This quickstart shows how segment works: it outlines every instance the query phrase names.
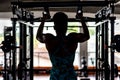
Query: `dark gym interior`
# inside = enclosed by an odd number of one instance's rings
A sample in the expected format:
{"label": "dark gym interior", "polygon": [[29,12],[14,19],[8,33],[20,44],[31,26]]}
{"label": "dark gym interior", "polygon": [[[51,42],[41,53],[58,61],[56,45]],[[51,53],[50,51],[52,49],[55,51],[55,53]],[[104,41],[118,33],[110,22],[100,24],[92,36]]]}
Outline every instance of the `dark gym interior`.
{"label": "dark gym interior", "polygon": [[[50,56],[48,51],[46,48],[45,44],[39,42],[36,38],[37,31],[39,26],[42,22],[44,16],[43,12],[46,12],[47,18],[45,21],[45,26],[43,30],[44,33],[50,33],[55,35],[55,33],[53,27],[54,26],[53,19],[54,14],[58,12],[64,12],[68,17],[68,27],[67,34],[74,32],[76,33],[83,32],[82,25],[83,24],[79,23],[83,21],[77,17],[76,16],[79,11],[83,14],[82,17],[86,23],[89,31],[90,36],[89,40],[82,43],[78,43],[78,46],[75,53],[75,58],[73,63],[74,67],[74,70],[77,75],[77,80],[120,80],[120,25],[120,0],[1,0],[0,3],[0,28],[1,26],[0,33],[0,80],[53,80],[50,77],[52,66],[53,66],[50,60]],[[56,80],[58,79],[53,79]],[[66,80],[68,79],[63,79]]]}

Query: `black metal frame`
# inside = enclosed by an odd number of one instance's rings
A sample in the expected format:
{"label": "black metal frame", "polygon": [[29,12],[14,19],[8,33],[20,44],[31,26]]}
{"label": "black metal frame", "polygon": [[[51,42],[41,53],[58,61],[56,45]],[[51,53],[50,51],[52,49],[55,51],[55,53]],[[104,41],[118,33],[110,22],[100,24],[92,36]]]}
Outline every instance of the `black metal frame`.
{"label": "black metal frame", "polygon": [[[25,24],[20,23],[20,46],[22,46],[22,48],[20,48],[20,52],[19,57],[20,55],[19,60],[20,62],[18,63],[25,63],[25,66],[20,68],[21,72],[20,76],[23,76],[19,78],[21,79],[19,80],[23,80],[24,77],[24,80],[28,80],[28,78],[31,80],[33,80],[33,27],[25,25]],[[28,44],[27,42],[28,38],[30,42]],[[31,51],[27,52],[27,50],[28,49]],[[27,29],[28,31],[30,33],[27,33]],[[24,76],[21,75],[25,74],[24,75]],[[28,66],[30,67],[25,67]],[[30,46],[27,46],[28,45]]]}
{"label": "black metal frame", "polygon": [[114,38],[114,30],[115,24],[114,26],[116,17],[112,16],[114,17],[110,17],[111,27],[111,64],[110,62],[111,66],[111,80],[114,80],[114,55],[115,49],[113,48],[114,44],[113,42]]}
{"label": "black metal frame", "polygon": [[108,29],[109,31],[108,26],[108,21],[105,22],[101,24],[96,27],[96,80],[100,80],[105,79],[106,80],[110,80],[110,71],[109,60],[108,45],[109,40],[108,40],[110,35],[108,33]]}
{"label": "black metal frame", "polygon": [[[25,16],[23,17],[23,12],[20,12],[18,9],[18,8],[22,10],[23,8],[27,8],[42,7],[71,7],[75,6],[78,7],[89,6],[104,7],[104,6],[107,7],[111,7],[112,10],[110,14],[113,13],[114,13],[114,6],[115,0],[109,0],[111,1],[106,0],[104,1],[72,1],[56,2],[19,2],[21,1],[11,2],[11,3],[13,6],[13,14],[21,17],[19,18],[18,16],[18,19],[22,20],[26,22],[32,22],[37,20],[38,19],[34,19],[33,16],[29,19],[25,18],[23,18],[27,16]],[[100,79],[100,75],[99,70],[101,69],[99,69],[101,64],[99,63],[97,63],[98,59],[102,58],[101,60],[105,62],[105,64],[106,64],[110,63],[108,62],[108,34],[107,30],[108,28],[104,26],[108,26],[108,22],[105,23],[103,23],[102,26],[99,25],[97,28],[99,28],[99,29],[96,29],[98,35],[96,35],[97,40],[95,40],[100,43],[97,44],[96,42],[96,50],[98,50],[101,52],[96,52],[96,76],[96,80],[99,80]],[[23,61],[24,58],[26,58],[26,49],[25,51],[26,47],[26,28],[25,24],[21,24],[21,30],[20,28],[21,33],[20,38],[20,46],[21,44],[24,48],[24,50],[22,49],[20,49],[20,55],[21,53],[20,61]],[[114,71],[113,73],[114,65],[113,67],[114,61],[114,53],[112,49],[111,50],[111,80],[114,80]],[[108,16],[103,19],[103,17],[101,18],[93,19],[89,18],[86,20],[94,21],[98,20],[99,23],[99,19],[101,21],[105,19],[107,19],[110,17]],[[104,72],[105,80],[108,80],[108,76],[107,71]],[[111,26],[115,26],[114,25],[114,21],[112,17],[111,22]],[[71,21],[81,21],[78,19],[68,19]],[[102,28],[102,36],[99,32],[99,31],[100,27],[102,27],[101,30]],[[33,68],[33,59],[31,62],[32,64],[30,66],[32,70]],[[111,36],[113,36],[114,30],[113,32],[114,28],[111,32]],[[33,70],[31,71],[30,69],[31,73],[31,77],[33,80],[32,72],[33,74]],[[30,42],[32,46],[33,46],[33,41],[31,40]],[[33,35],[31,33],[31,39],[33,39]],[[33,48],[34,47],[30,47],[32,48],[31,52],[33,52]],[[30,32],[33,33],[32,30],[32,26]],[[99,42],[100,40],[101,38],[102,43]],[[33,55],[33,53],[31,53],[31,58]],[[47,21],[52,21],[52,19],[51,19]],[[104,68],[107,69],[107,67]],[[112,28],[114,27],[110,27]],[[107,54],[105,54],[106,52]],[[98,68],[98,72],[97,70]],[[17,9],[14,9],[15,8]],[[20,14],[17,14],[18,13]],[[112,41],[112,38],[111,39]],[[107,47],[104,47],[105,46]],[[100,65],[97,65],[98,64]]]}
{"label": "black metal frame", "polygon": [[13,80],[16,80],[16,73],[17,69],[16,68],[16,47],[17,49],[16,42],[16,19],[12,18],[11,17],[13,29],[13,34],[14,42],[13,40],[14,44],[13,42],[15,49],[14,47],[13,56],[13,63],[12,67],[13,73]]}
{"label": "black metal frame", "polygon": [[[114,14],[114,3],[112,3],[107,11],[108,12],[104,12],[106,11],[106,8],[104,8],[101,10],[96,14],[96,18],[99,19],[97,22],[103,22],[103,23],[97,26],[96,29],[96,80],[103,80],[101,79],[108,80],[114,80],[114,50],[113,46],[114,42],[113,44],[114,30],[114,23],[116,18],[115,16],[111,16],[109,15]],[[108,31],[110,30],[108,26],[109,25],[108,23],[110,22],[111,26],[110,24],[111,27],[110,26],[111,30],[109,35]],[[103,62],[104,64],[104,68],[100,66],[103,66]],[[108,22],[109,21],[105,22],[105,20],[108,20],[110,21]],[[109,38],[111,38],[110,41],[112,42],[109,42]],[[109,62],[109,56],[111,60]],[[109,45],[107,44],[112,43]],[[110,55],[110,56],[108,55],[109,53]],[[110,48],[110,53],[109,51]]]}
{"label": "black metal frame", "polygon": [[[5,51],[3,49],[4,53],[4,65],[3,76],[4,80],[10,80],[15,78],[16,76],[15,77],[16,73],[16,53],[15,55],[16,51],[16,40],[14,32],[15,32],[15,26],[14,25],[17,23],[14,23],[14,24],[13,27],[5,27],[4,32],[4,38],[5,44],[2,44],[6,47],[4,47]],[[14,21],[13,18],[12,21]]]}
{"label": "black metal frame", "polygon": [[[17,37],[16,33],[17,25],[16,27],[17,19],[18,18],[11,18],[12,23],[12,27],[5,27],[4,32],[4,41],[1,43],[3,44],[2,49],[4,52],[4,65],[3,76],[4,80],[16,80],[18,77],[17,73],[18,74],[19,74],[18,71],[20,71],[21,74],[25,73],[24,77],[22,75],[19,79],[19,80],[23,80],[23,77],[24,79],[24,80],[28,80],[29,77],[29,80],[33,80],[33,27],[25,25],[26,24],[20,24],[20,28],[19,26],[20,32],[20,36],[19,38],[20,44],[18,47],[16,44],[17,40],[16,42],[16,35]],[[22,67],[18,68],[18,65],[16,64],[17,62],[17,55],[19,54],[16,54],[16,51],[17,47],[20,51],[19,56],[19,62],[22,63],[20,62],[25,62],[25,66],[23,68],[23,64],[21,65]],[[27,65],[30,67],[25,67]],[[29,41],[27,44],[27,40]],[[28,29],[28,34],[27,32]],[[26,45],[29,44],[28,46]],[[28,48],[28,53],[27,51]],[[19,68],[20,70],[18,70]]]}
{"label": "black metal frame", "polygon": [[20,2],[22,1],[18,2],[20,1],[12,2],[10,3],[13,5],[17,5],[22,8],[27,8],[40,7],[47,7],[45,6],[50,7],[66,7],[79,6],[94,6],[98,7],[102,6],[100,7],[105,6],[109,4],[114,3],[114,0],[109,1],[107,0],[104,1],[65,1],[61,2],[63,1],[57,2],[40,2],[36,1],[32,2],[33,1],[29,2]]}
{"label": "black metal frame", "polygon": [[[12,62],[12,58],[13,60],[12,55],[12,50],[8,50],[10,51],[4,52],[4,65],[3,76],[4,80],[10,80],[10,78],[13,78],[8,76],[11,75],[12,75],[12,64],[13,66]],[[10,40],[9,39],[7,36],[9,36],[13,37],[12,34],[12,30],[8,31],[7,30],[8,27],[5,26],[4,31],[4,40],[5,42]],[[10,42],[9,45],[11,44]],[[6,46],[7,48],[7,45]]]}
{"label": "black metal frame", "polygon": [[[114,51],[115,51],[113,47],[114,45],[113,41],[114,35],[114,24],[116,17],[112,16],[114,17],[110,17],[109,20],[111,25],[110,26],[109,28],[108,26],[109,22],[108,21],[101,24],[96,27],[96,80],[103,80],[101,79],[110,80],[114,80]],[[100,67],[103,65],[104,62],[104,68]],[[108,31],[111,30],[109,35]],[[108,44],[111,43],[110,45]],[[109,51],[110,48],[110,52]],[[110,57],[110,61],[109,60]],[[109,29],[110,28],[112,29]],[[112,42],[109,42],[110,41]],[[109,55],[110,53],[110,56]]]}
{"label": "black metal frame", "polygon": [[[19,40],[20,38],[19,42],[20,40],[20,44],[18,47],[16,44],[16,23],[18,19],[16,18],[11,18],[13,26],[12,29],[13,27],[12,32],[13,36],[14,40],[13,38],[14,42],[13,40],[14,49],[13,49],[9,52],[11,52],[12,60],[12,62],[10,62],[12,71],[12,74],[11,72],[13,80],[16,80],[18,77],[17,73],[18,74],[20,74],[16,72],[20,71],[21,75],[20,73],[21,76],[24,72],[25,74],[24,74],[25,76],[24,77],[22,75],[19,80],[23,80],[23,77],[25,79],[24,80],[28,80],[28,78],[31,80],[33,80],[33,27],[25,25],[26,24],[20,24],[19,30],[20,32]],[[16,66],[18,67],[18,65],[16,64],[17,56],[16,51],[17,47],[20,51],[19,56],[19,63],[25,62],[25,66],[28,65],[29,65],[29,69],[28,67],[23,67],[23,64],[22,67],[18,68],[16,68]],[[5,66],[5,70],[3,71],[5,71],[5,75],[4,79],[7,80],[8,80],[7,76],[9,75],[6,73],[6,71],[9,71],[6,69],[6,65]],[[30,37],[28,38],[30,42],[28,43],[27,44],[27,39],[28,35]],[[6,63],[7,65],[6,60],[6,52],[5,54],[5,65]],[[29,32],[27,36],[27,32],[26,28],[28,28],[28,32]],[[30,50],[28,54],[26,50],[28,49]],[[29,44],[29,46],[25,46],[28,44]],[[29,57],[26,56],[29,55]],[[29,75],[26,74],[28,74],[29,72]],[[21,70],[18,70],[19,69]]]}

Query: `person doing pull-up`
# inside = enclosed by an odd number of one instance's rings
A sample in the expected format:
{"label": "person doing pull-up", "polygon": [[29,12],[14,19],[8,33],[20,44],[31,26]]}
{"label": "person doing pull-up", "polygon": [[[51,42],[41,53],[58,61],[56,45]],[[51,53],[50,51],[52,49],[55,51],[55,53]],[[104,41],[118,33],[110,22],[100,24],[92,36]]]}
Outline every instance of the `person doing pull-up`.
{"label": "person doing pull-up", "polygon": [[61,12],[57,12],[53,17],[54,25],[55,26],[53,26],[56,33],[56,36],[53,35],[49,33],[44,34],[43,31],[44,24],[46,19],[46,15],[44,15],[41,23],[38,29],[36,37],[38,41],[42,42],[40,43],[45,43],[47,49],[49,54],[50,59],[52,64],[52,68],[50,74],[50,80],[77,80],[77,74],[75,73],[73,64],[75,56],[75,52],[77,47],[78,42],[82,43],[83,42],[87,41],[90,38],[88,29],[84,20],[82,16],[81,15],[81,14],[76,15],[79,16],[80,16],[83,29],[83,33],[77,33],[73,32],[68,34],[69,35],[66,35],[67,29],[68,16],[65,13]]}

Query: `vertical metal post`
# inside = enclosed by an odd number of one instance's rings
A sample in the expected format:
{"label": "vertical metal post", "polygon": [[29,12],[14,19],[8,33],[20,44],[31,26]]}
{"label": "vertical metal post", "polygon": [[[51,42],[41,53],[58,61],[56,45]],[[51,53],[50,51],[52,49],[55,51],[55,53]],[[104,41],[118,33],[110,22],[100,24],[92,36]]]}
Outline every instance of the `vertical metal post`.
{"label": "vertical metal post", "polygon": [[7,58],[6,60],[6,53],[4,53],[4,75],[3,73],[4,80],[7,80],[7,69],[6,66],[7,68],[6,62]]}
{"label": "vertical metal post", "polygon": [[12,70],[13,80],[16,80],[16,18],[12,18],[11,21],[12,19],[13,29],[13,36],[14,40],[13,38],[14,42],[13,40],[14,44],[13,42],[14,46],[13,44],[14,48],[12,51],[12,55],[13,59],[12,68],[13,72]]}
{"label": "vertical metal post", "polygon": [[[27,71],[26,69],[28,68],[26,68],[27,62],[27,57],[26,59],[27,53],[27,43],[26,42],[27,38],[26,40],[27,34],[26,35],[27,30],[27,26],[25,24],[21,24],[23,25],[22,28],[23,29],[22,36],[22,48],[23,46],[22,53],[22,63],[25,65],[22,67],[23,71],[22,69],[23,73],[21,73],[25,75],[23,76],[24,80],[26,80],[27,74],[26,75]],[[22,80],[23,80],[23,79],[22,78]]]}
{"label": "vertical metal post", "polygon": [[102,61],[105,61],[105,58],[104,53],[105,55],[104,50],[104,36],[105,38],[104,31],[105,30],[104,27],[105,27],[103,22],[101,25],[101,32],[102,30],[101,35],[101,43],[102,41],[101,46],[101,57]]}
{"label": "vertical metal post", "polygon": [[[7,52],[4,52],[4,73],[3,74],[4,80],[7,80]],[[5,37],[6,33],[5,30],[5,26],[4,29],[4,41],[6,38]]]}
{"label": "vertical metal post", "polygon": [[27,45],[26,41],[27,33],[26,35],[27,30],[26,27],[28,27],[24,24],[23,23],[22,30],[23,28],[22,35],[22,40],[23,50],[23,54],[22,52],[23,56],[22,62],[23,61],[25,61],[26,64],[26,51],[27,53],[26,49],[26,45]]}
{"label": "vertical metal post", "polygon": [[[20,59],[19,57],[20,63],[19,61],[20,65],[21,66],[23,67],[20,67],[21,72],[19,73],[21,77],[20,76],[20,80],[22,80],[23,79],[22,74],[23,76],[23,72],[26,72],[21,68],[25,67],[26,53],[26,25],[21,23],[20,24],[20,47],[21,45],[20,52],[20,56],[19,54]],[[22,65],[20,64],[22,63]],[[25,75],[24,74],[24,76],[25,76]]]}
{"label": "vertical metal post", "polygon": [[108,62],[108,37],[109,39],[108,30],[108,22],[109,21],[105,22],[104,27],[105,28],[104,33],[105,34],[104,45],[105,55],[104,53],[107,64]]}
{"label": "vertical metal post", "polygon": [[[114,52],[115,52],[113,48],[111,48],[111,80],[114,80]],[[113,44],[114,32],[114,25],[116,17],[110,17],[111,29],[111,46],[115,45]]]}
{"label": "vertical metal post", "polygon": [[22,24],[21,23],[19,24],[20,32],[19,33],[20,45],[19,57],[19,61],[18,70],[19,68],[18,73],[18,79],[21,80],[22,80],[22,70],[21,66],[22,60],[22,54],[23,56],[22,51],[23,47],[22,42],[22,33],[23,29],[22,28]]}
{"label": "vertical metal post", "polygon": [[105,66],[104,64],[105,68],[105,80],[110,80],[110,67],[108,57],[108,35],[109,37],[108,32],[108,21],[104,23],[104,57],[105,61],[104,59]]}
{"label": "vertical metal post", "polygon": [[33,80],[33,47],[34,49],[33,44],[33,27],[29,27],[30,33],[30,59],[31,57],[30,64],[30,80]]}
{"label": "vertical metal post", "polygon": [[97,26],[96,29],[96,80],[98,80],[98,75],[99,77],[98,72],[98,27],[100,26]]}
{"label": "vertical metal post", "polygon": [[101,45],[101,25],[98,25],[96,28],[96,80],[101,80],[101,70],[100,72],[101,64],[101,47],[100,49]]}

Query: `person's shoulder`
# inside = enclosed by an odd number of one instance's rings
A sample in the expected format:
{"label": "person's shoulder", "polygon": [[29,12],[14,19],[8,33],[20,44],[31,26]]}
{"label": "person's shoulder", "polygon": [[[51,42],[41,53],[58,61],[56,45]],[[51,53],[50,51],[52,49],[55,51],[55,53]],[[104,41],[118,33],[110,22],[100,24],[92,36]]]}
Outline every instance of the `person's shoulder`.
{"label": "person's shoulder", "polygon": [[76,33],[72,32],[74,33],[70,33],[69,32],[68,37],[74,37],[78,35],[80,35],[80,33]]}
{"label": "person's shoulder", "polygon": [[53,34],[47,33],[45,34],[47,39],[51,39],[55,37]]}
{"label": "person's shoulder", "polygon": [[81,41],[84,37],[82,33],[69,33],[71,34],[67,34],[69,35],[67,36],[70,41],[77,42],[81,42]]}
{"label": "person's shoulder", "polygon": [[70,33],[69,32],[68,37],[74,37],[83,35],[83,33],[78,33],[72,32],[74,33]]}
{"label": "person's shoulder", "polygon": [[77,37],[78,33],[77,33],[70,33],[67,35],[68,39],[72,40],[73,38],[74,40],[76,35]]}

